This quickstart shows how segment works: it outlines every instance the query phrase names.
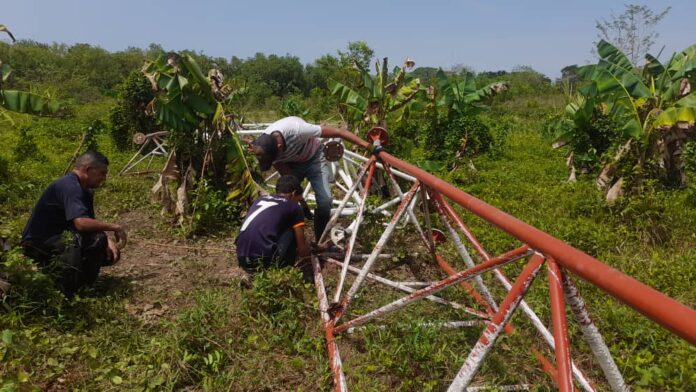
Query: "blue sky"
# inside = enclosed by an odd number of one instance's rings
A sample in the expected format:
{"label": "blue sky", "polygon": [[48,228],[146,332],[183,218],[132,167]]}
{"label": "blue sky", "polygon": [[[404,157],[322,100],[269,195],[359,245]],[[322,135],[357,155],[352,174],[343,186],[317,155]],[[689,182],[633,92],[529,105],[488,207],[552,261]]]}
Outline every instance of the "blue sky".
{"label": "blue sky", "polygon": [[[18,39],[30,39],[42,42],[87,43],[112,51],[158,43],[168,50],[192,49],[213,56],[246,58],[258,52],[296,55],[306,64],[326,53],[334,54],[350,41],[366,40],[379,57],[388,56],[394,65],[410,55],[418,66],[439,66],[447,69],[456,64],[464,64],[477,71],[509,69],[517,65],[528,65],[552,77],[557,77],[562,67],[571,64],[585,64],[592,59],[592,43],[596,38],[595,20],[612,13],[622,13],[624,2],[587,0],[580,2],[546,1],[513,1],[397,0],[302,1],[232,1],[210,0],[189,1],[133,0],[6,0],[2,7],[2,24],[8,26]],[[658,26],[660,35],[652,51],[656,52],[665,44],[665,55],[696,43],[696,0],[642,2],[657,11],[672,5],[672,10]]]}

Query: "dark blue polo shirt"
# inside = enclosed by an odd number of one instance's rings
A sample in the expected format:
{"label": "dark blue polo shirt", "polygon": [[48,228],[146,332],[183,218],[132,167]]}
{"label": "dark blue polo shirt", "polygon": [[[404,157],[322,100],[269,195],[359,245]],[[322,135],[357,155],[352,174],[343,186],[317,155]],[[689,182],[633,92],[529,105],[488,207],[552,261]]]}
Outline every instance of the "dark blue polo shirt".
{"label": "dark blue polo shirt", "polygon": [[94,218],[93,194],[89,191],[83,189],[80,185],[78,175],[71,173],[60,178],[47,187],[38,201],[24,230],[22,236],[22,241],[42,241],[69,230],[74,231],[73,220],[79,217],[87,217]]}
{"label": "dark blue polo shirt", "polygon": [[285,231],[291,228],[304,226],[304,214],[298,203],[280,196],[261,196],[255,200],[248,212],[236,241],[236,249],[238,258],[245,257],[273,257],[276,251],[278,238]]}

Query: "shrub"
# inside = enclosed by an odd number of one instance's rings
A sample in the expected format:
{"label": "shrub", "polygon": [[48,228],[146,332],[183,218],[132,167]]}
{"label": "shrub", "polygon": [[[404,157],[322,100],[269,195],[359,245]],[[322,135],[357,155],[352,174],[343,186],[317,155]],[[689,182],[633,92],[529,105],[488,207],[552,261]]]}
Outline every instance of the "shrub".
{"label": "shrub", "polygon": [[13,155],[14,159],[18,162],[23,162],[29,159],[40,161],[45,160],[45,156],[40,152],[32,134],[28,132],[30,128],[24,126],[19,129],[19,140],[15,147],[14,146]]}
{"label": "shrub", "polygon": [[132,137],[136,132],[149,133],[155,130],[155,121],[153,117],[146,115],[145,110],[154,97],[150,84],[146,78],[138,71],[133,71],[118,87],[118,99],[117,104],[111,111],[109,116],[111,123],[110,133],[116,147],[120,150],[128,150],[132,145]]}
{"label": "shrub", "polygon": [[493,140],[489,127],[476,116],[466,115],[459,115],[452,117],[439,117],[430,129],[421,129],[422,144],[427,150],[427,155],[429,159],[451,162],[458,160],[465,157],[469,158],[487,151],[491,147]]}
{"label": "shrub", "polygon": [[230,230],[238,223],[240,218],[241,206],[237,203],[226,200],[227,191],[214,188],[207,180],[202,180],[192,193],[192,207],[194,212],[192,218],[189,234],[198,235],[210,234],[219,231]]}

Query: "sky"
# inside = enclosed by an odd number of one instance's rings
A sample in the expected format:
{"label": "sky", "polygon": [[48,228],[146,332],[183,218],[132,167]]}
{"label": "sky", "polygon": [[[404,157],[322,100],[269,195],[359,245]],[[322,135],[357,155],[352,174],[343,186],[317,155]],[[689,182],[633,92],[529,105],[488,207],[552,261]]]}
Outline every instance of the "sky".
{"label": "sky", "polygon": [[[573,64],[585,64],[594,60],[591,50],[597,38],[595,23],[598,19],[623,12],[625,2],[609,0],[559,1],[492,1],[421,0],[275,1],[253,0],[242,1],[202,0],[195,1],[163,0],[4,0],[0,24],[6,25],[18,39],[29,39],[46,43],[86,43],[112,51],[135,47],[144,48],[156,42],[168,50],[190,49],[216,57],[250,57],[258,53],[298,56],[303,63],[311,63],[318,57],[345,49],[349,41],[365,40],[379,58],[389,57],[391,64],[398,65],[407,57],[413,58],[418,66],[450,68],[462,64],[478,72],[508,70],[520,65],[529,66],[553,78],[559,77],[562,67]],[[673,7],[656,29],[660,34],[651,52],[657,53],[664,45],[663,58],[696,42],[696,0],[641,2],[655,11]]]}

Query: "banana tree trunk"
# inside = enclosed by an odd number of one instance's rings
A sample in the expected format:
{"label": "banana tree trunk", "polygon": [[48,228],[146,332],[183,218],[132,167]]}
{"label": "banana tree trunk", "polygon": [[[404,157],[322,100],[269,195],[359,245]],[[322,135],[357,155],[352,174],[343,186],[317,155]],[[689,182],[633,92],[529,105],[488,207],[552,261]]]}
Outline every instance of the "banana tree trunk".
{"label": "banana tree trunk", "polygon": [[674,184],[680,188],[685,188],[687,185],[687,180],[685,168],[685,163],[683,159],[683,151],[685,143],[690,139],[694,140],[694,133],[692,128],[675,126],[668,131],[664,133],[660,142],[660,148],[662,164],[665,170],[666,179],[670,184]]}
{"label": "banana tree trunk", "polygon": [[631,139],[620,147],[611,162],[605,165],[596,180],[596,185],[599,190],[605,190],[615,183],[615,177],[617,166],[619,162],[631,149],[635,140]]}

